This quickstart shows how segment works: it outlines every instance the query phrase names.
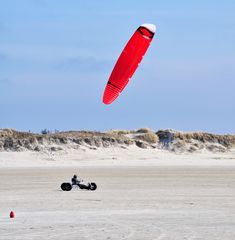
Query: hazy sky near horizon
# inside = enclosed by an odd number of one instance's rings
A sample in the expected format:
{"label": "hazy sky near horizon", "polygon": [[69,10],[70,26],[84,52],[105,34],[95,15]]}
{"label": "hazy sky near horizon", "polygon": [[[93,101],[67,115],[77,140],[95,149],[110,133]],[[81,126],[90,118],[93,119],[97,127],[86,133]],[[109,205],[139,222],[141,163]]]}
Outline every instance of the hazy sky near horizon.
{"label": "hazy sky near horizon", "polygon": [[[114,1],[102,0],[98,1],[66,0],[0,0],[0,127],[37,132],[46,128],[50,130],[92,130],[103,131],[111,129],[137,129],[143,127],[149,127],[153,129],[166,128],[187,131],[203,131],[219,133],[235,133],[235,1],[230,0],[222,1],[203,0],[193,1],[165,1],[161,0],[143,1],[125,0]],[[146,55],[126,89],[112,105],[103,105],[102,100],[103,91],[113,67],[124,46],[139,25],[144,23],[154,23],[157,27],[156,34]]]}

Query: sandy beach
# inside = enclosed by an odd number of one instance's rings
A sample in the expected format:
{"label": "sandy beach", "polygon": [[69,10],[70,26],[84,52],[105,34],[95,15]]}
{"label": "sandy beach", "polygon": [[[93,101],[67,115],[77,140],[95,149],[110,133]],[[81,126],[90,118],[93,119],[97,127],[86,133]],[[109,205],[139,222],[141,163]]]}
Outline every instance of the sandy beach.
{"label": "sandy beach", "polygon": [[[97,151],[74,151],[64,154],[47,154],[27,152],[18,153],[0,152],[0,240],[21,239],[145,239],[157,240],[164,239],[225,239],[230,240],[235,239],[235,152],[224,154],[172,154],[165,151],[134,149],[101,149]],[[74,172],[88,181],[93,181],[97,183],[98,187],[96,191],[90,191],[75,189],[69,192],[60,191],[60,184],[65,181],[69,181]],[[16,214],[14,219],[8,218],[11,210]]]}

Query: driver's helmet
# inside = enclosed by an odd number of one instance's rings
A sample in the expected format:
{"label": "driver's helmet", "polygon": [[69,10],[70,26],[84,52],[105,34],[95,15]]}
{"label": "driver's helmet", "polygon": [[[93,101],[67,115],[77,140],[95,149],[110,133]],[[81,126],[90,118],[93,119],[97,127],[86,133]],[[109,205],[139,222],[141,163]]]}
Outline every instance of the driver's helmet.
{"label": "driver's helmet", "polygon": [[75,173],[73,177],[74,178],[75,178],[76,180],[77,176]]}

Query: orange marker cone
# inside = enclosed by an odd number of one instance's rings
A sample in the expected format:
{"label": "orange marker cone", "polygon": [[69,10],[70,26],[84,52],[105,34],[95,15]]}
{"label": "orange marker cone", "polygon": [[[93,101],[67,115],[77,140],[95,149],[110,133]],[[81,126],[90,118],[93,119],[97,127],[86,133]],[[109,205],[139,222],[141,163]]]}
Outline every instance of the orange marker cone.
{"label": "orange marker cone", "polygon": [[15,216],[14,212],[12,210],[10,213],[10,218],[14,218]]}

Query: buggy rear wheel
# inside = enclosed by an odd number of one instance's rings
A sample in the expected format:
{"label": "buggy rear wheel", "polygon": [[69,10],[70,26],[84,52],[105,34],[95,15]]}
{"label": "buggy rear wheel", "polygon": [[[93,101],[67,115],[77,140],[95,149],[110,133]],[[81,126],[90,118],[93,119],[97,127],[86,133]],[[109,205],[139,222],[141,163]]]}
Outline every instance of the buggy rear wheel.
{"label": "buggy rear wheel", "polygon": [[97,188],[97,187],[96,183],[92,182],[90,184],[90,190],[96,190]]}

